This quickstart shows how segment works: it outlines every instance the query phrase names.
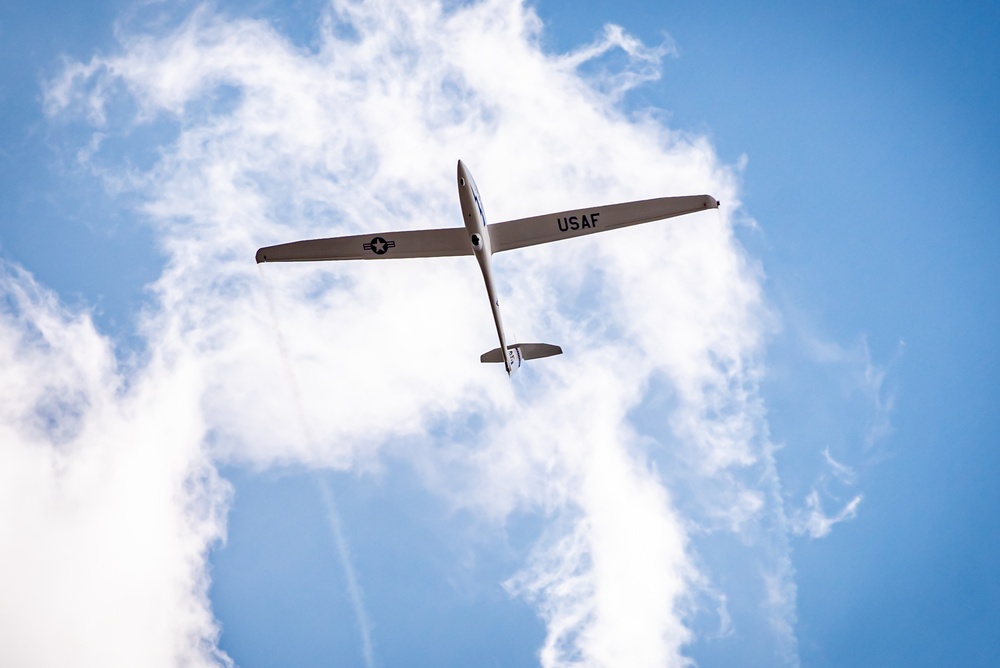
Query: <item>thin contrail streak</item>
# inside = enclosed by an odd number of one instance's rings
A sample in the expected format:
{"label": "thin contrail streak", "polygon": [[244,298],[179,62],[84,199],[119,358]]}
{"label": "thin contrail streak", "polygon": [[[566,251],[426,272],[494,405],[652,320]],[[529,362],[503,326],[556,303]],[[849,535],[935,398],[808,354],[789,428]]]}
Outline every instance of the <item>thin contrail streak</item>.
{"label": "thin contrail streak", "polygon": [[350,557],[350,550],[343,532],[340,518],[329,483],[322,477],[316,476],[317,483],[327,512],[327,517],[341,561],[351,602],[358,624],[361,637],[363,657],[368,668],[374,668],[374,655],[371,637],[370,624],[364,604],[360,585]]}
{"label": "thin contrail streak", "polygon": [[[362,653],[367,668],[374,668],[375,664],[370,624],[363,600],[362,592],[353,563],[329,482],[317,474],[315,478],[325,508],[328,521],[347,584],[348,593],[361,637]],[[257,265],[274,331],[288,382],[291,388],[301,429],[308,445],[312,445],[314,441],[309,428],[298,382],[294,372],[287,346],[279,326],[270,288],[264,275],[262,265]]]}

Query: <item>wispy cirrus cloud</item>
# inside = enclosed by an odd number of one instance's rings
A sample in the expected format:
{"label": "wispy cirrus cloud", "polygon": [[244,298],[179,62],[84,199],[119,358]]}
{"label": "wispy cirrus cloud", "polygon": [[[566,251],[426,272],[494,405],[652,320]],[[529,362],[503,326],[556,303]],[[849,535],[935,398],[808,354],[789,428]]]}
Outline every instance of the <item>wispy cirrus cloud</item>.
{"label": "wispy cirrus cloud", "polygon": [[835,524],[856,517],[858,507],[863,499],[863,495],[859,494],[855,496],[833,515],[829,515],[824,512],[818,491],[813,489],[806,499],[806,509],[798,514],[793,520],[792,526],[796,533],[808,535],[812,538],[820,538],[829,534]]}

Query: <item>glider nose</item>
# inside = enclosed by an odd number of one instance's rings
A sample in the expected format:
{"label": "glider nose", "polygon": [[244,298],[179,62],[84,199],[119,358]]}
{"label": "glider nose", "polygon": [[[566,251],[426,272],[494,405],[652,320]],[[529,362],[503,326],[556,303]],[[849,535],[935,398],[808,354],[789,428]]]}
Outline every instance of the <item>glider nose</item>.
{"label": "glider nose", "polygon": [[457,167],[457,176],[460,186],[465,186],[468,181],[468,171],[462,160],[458,160]]}

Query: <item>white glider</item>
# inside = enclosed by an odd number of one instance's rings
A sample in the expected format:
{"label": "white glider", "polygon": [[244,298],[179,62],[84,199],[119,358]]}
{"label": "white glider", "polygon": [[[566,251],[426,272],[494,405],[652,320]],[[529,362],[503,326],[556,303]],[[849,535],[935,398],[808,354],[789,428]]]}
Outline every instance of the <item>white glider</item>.
{"label": "white glider", "polygon": [[460,159],[457,171],[459,196],[465,227],[393,232],[299,241],[261,248],[256,253],[256,263],[335,260],[362,260],[475,255],[481,268],[501,347],[482,354],[481,363],[504,363],[508,376],[518,369],[522,361],[562,354],[561,347],[539,343],[508,343],[502,323],[493,275],[491,257],[493,253],[664,219],[718,207],[719,203],[710,195],[667,197],[573,210],[491,224],[487,224],[479,192],[466,166]]}

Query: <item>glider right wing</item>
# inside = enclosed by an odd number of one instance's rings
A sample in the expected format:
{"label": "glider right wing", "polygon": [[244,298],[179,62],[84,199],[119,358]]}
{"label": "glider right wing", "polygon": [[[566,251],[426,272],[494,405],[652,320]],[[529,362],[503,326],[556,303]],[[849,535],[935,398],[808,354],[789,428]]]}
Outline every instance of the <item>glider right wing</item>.
{"label": "glider right wing", "polygon": [[719,203],[710,195],[695,195],[652,199],[574,210],[491,224],[488,228],[492,251],[497,252],[530,246],[658,220],[718,207]]}
{"label": "glider right wing", "polygon": [[256,263],[335,260],[360,260],[473,255],[473,250],[466,229],[460,227],[436,229],[403,231],[387,233],[349,236],[299,241],[261,248],[256,252]]}

